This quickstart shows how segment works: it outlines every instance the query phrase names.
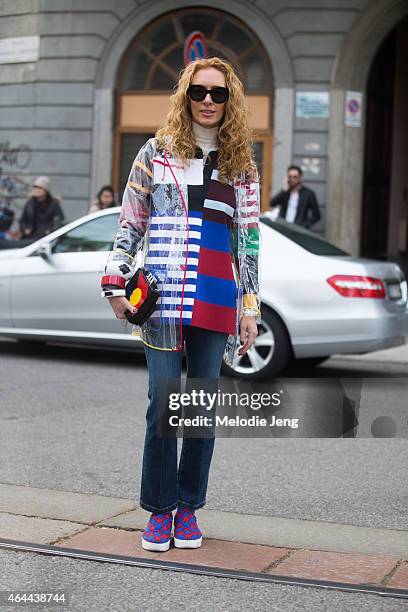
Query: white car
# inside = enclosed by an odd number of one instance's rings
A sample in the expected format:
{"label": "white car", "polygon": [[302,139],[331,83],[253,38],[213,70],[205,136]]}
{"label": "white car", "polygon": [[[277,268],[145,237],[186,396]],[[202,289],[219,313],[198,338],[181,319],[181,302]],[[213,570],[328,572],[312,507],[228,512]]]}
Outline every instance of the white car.
{"label": "white car", "polygon": [[[261,217],[261,255],[260,259],[262,318],[255,343],[232,370],[224,365],[224,372],[251,379],[272,377],[282,371],[290,359],[312,358],[317,362],[337,353],[363,353],[404,343],[408,330],[407,284],[398,264],[351,256],[309,231],[283,220],[273,220],[266,212]],[[53,341],[117,347],[142,350],[140,338],[130,335],[130,325],[115,318],[108,301],[100,297],[100,279],[117,230],[120,206],[84,216],[70,223],[28,246],[16,249],[0,250],[0,335],[16,338],[22,341]]]}

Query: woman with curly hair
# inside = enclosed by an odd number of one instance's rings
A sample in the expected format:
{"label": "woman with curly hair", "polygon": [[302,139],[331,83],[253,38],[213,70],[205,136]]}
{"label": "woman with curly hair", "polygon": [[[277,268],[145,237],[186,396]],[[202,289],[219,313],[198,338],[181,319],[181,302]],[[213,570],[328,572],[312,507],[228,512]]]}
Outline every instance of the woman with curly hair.
{"label": "woman with curly hair", "polygon": [[216,57],[192,61],[181,72],[164,126],[142,146],[133,163],[123,198],[118,231],[101,284],[117,318],[125,320],[127,311],[136,312],[135,302],[126,298],[125,283],[133,275],[132,264],[139,248],[144,254],[144,267],[151,272],[157,281],[160,297],[152,314],[140,327],[134,325],[132,333],[140,336],[144,346],[149,374],[148,399],[140,495],[140,506],[152,514],[142,537],[142,547],[148,550],[164,551],[169,549],[174,517],[174,546],[181,548],[198,548],[203,540],[194,511],[205,505],[210,465],[214,446],[214,436],[183,438],[180,461],[177,467],[177,438],[158,434],[159,400],[167,379],[181,379],[184,344],[187,358],[187,379],[199,378],[215,382],[219,377],[223,357],[228,365],[249,350],[255,339],[260,315],[258,255],[259,249],[259,181],[253,157],[251,137],[242,83],[229,63]]}

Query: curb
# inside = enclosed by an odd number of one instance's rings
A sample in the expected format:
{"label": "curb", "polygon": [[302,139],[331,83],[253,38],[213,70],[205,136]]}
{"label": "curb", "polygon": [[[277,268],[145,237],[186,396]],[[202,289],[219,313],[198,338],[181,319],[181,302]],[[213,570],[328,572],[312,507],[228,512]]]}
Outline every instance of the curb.
{"label": "curb", "polygon": [[386,589],[401,590],[403,596],[408,598],[408,531],[371,528],[319,521],[310,521],[200,509],[196,514],[204,534],[203,545],[198,549],[179,549],[172,547],[164,553],[144,551],[141,547],[140,538],[149,515],[132,500],[85,494],[0,484],[0,547],[5,548],[30,543],[28,547],[45,547],[53,555],[61,551],[81,551],[89,556],[128,558],[145,563],[159,560],[175,566],[186,563],[198,568],[205,568],[225,572],[253,573],[271,577],[305,581],[335,583],[337,589],[345,586],[375,586],[377,590]]}

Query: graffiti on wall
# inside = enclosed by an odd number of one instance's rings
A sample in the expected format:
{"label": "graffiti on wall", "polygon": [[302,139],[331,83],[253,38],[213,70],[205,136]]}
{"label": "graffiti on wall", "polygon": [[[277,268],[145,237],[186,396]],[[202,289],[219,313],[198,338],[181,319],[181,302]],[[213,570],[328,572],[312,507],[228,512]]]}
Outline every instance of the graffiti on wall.
{"label": "graffiti on wall", "polygon": [[9,141],[0,142],[0,201],[11,203],[14,199],[25,198],[31,186],[22,176],[19,176],[20,172],[24,170],[29,166],[31,159],[31,150],[27,145],[23,144],[13,147]]}
{"label": "graffiti on wall", "polygon": [[0,142],[0,168],[4,165],[17,168],[18,170],[22,170],[26,168],[29,164],[31,159],[31,150],[27,145],[21,144],[18,147],[12,148],[9,141],[4,142]]}

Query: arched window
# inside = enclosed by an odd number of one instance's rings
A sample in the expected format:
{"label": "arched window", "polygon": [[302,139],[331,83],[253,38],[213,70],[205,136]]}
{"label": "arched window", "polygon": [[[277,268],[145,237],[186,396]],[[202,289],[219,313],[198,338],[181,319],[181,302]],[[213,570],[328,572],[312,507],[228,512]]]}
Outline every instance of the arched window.
{"label": "arched window", "polygon": [[217,56],[227,60],[234,66],[243,82],[247,93],[270,93],[272,89],[272,76],[270,63],[262,46],[258,39],[242,22],[230,15],[221,11],[204,9],[188,9],[166,14],[148,25],[135,39],[128,49],[123,60],[117,86],[121,92],[130,91],[171,91],[178,80],[179,71],[184,67],[183,52],[185,39],[193,31],[198,30],[204,34],[208,48],[208,56]]}

